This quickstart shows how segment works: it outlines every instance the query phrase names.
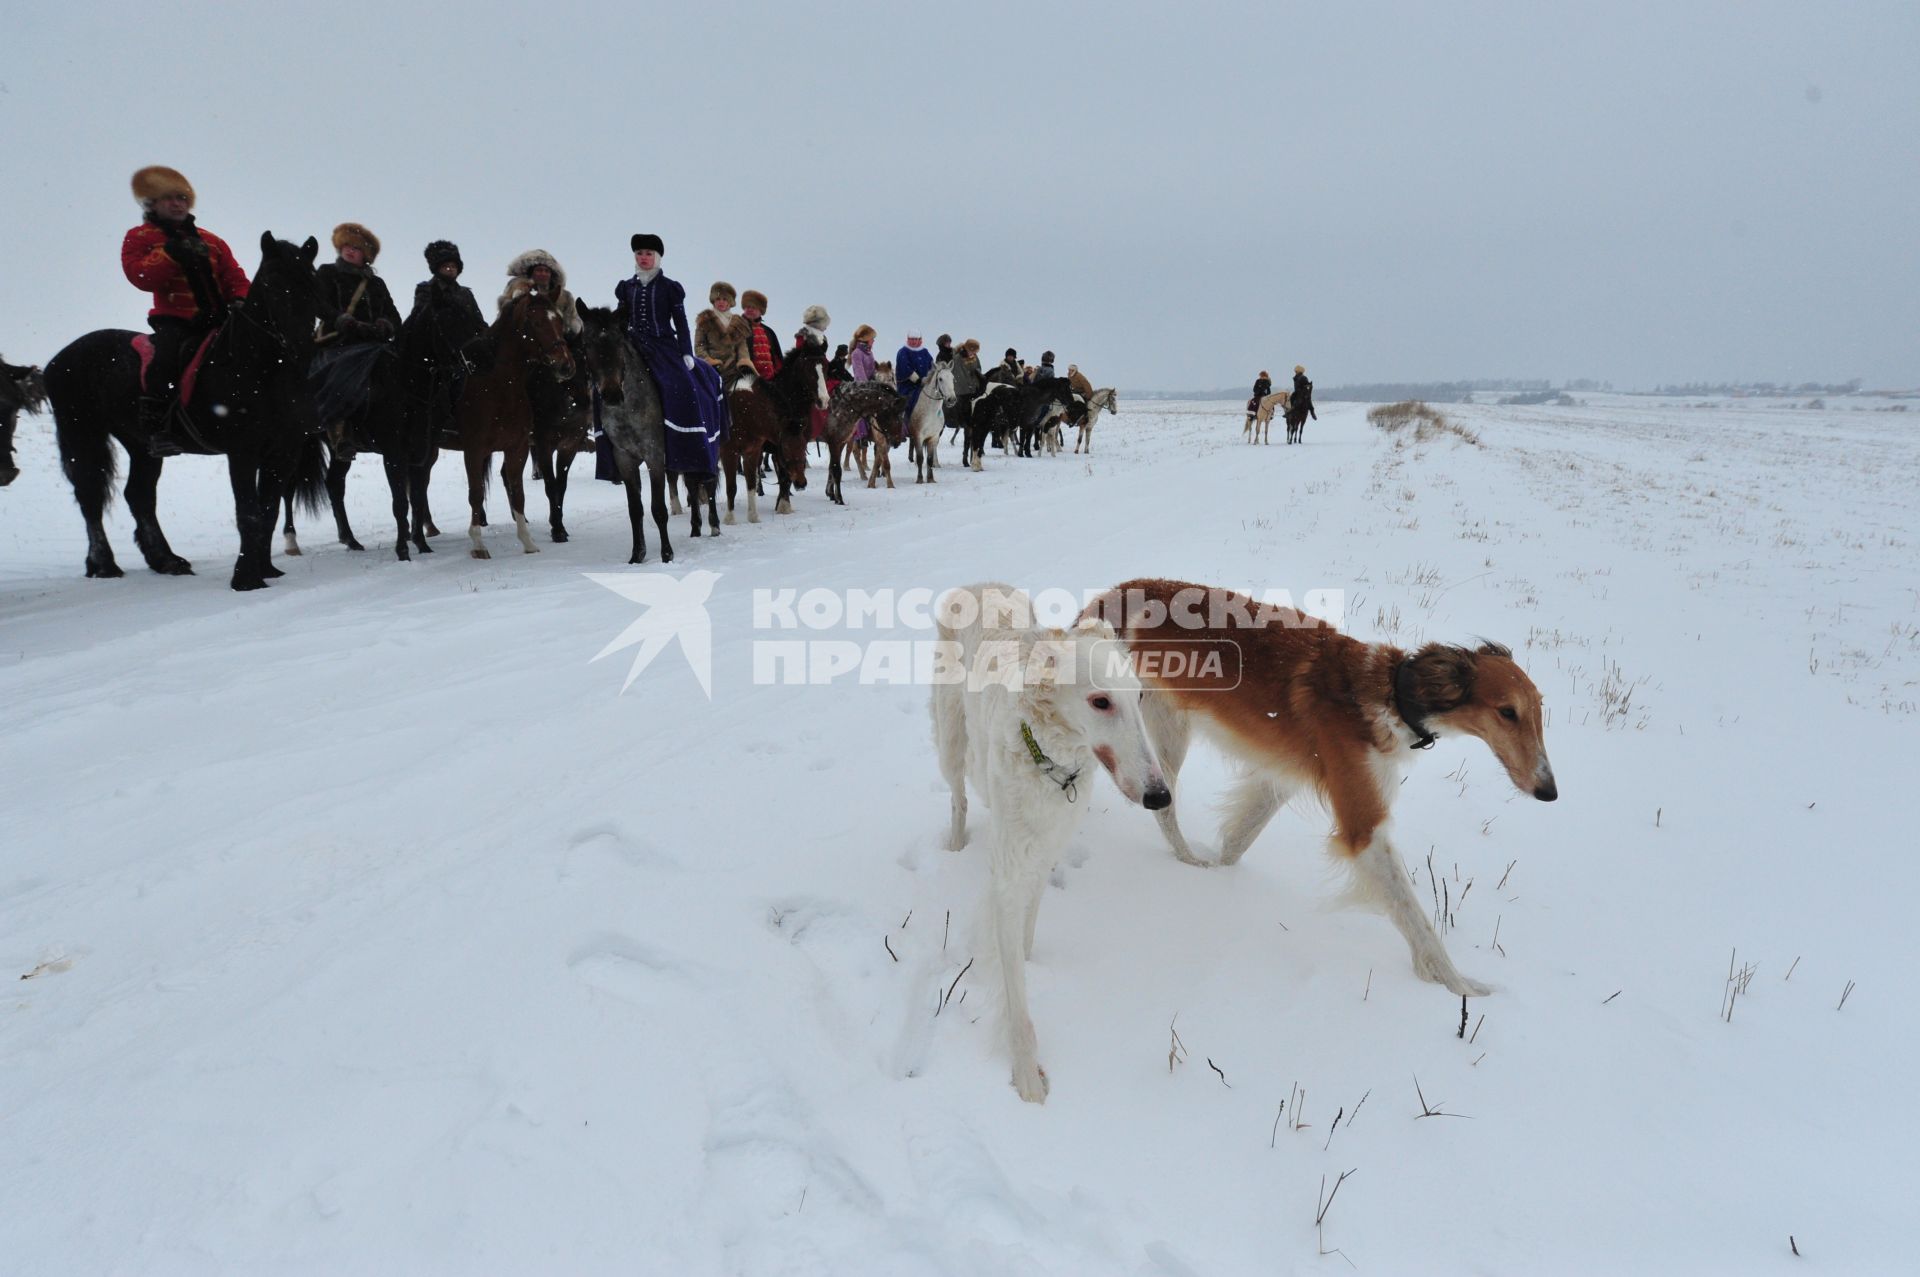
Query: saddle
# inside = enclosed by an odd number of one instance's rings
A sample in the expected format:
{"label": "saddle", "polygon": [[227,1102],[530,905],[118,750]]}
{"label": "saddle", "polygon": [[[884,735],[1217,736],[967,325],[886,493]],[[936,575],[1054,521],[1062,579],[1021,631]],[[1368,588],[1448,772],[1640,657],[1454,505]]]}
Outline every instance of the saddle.
{"label": "saddle", "polygon": [[[217,334],[217,329],[207,332],[178,377],[176,402],[183,408],[190,403],[198,373]],[[150,334],[136,334],[129,343],[139,359],[139,381],[142,394],[153,394],[147,380],[156,354]]]}

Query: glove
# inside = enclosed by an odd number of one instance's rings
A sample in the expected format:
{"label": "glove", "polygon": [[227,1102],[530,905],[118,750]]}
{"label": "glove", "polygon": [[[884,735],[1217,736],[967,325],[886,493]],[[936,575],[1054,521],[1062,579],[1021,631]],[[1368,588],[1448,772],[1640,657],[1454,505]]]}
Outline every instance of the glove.
{"label": "glove", "polygon": [[690,355],[683,355],[683,362],[686,369],[690,371],[694,365],[694,357]]}
{"label": "glove", "polygon": [[918,373],[913,373],[910,377],[910,382],[917,383],[921,381],[921,375]]}
{"label": "glove", "polygon": [[374,322],[373,326],[381,341],[391,341],[395,333],[394,325],[390,319],[383,317]]}
{"label": "glove", "polygon": [[165,252],[178,263],[185,264],[190,260],[205,261],[210,257],[210,250],[205,241],[197,235],[168,238],[165,245]]}

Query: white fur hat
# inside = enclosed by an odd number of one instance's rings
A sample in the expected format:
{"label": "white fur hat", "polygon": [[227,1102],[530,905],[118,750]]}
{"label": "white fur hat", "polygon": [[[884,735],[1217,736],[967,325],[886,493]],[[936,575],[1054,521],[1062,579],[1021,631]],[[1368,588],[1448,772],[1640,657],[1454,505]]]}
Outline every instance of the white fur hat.
{"label": "white fur hat", "polygon": [[906,333],[907,339],[920,339],[922,335],[920,331],[916,328],[909,328]]}
{"label": "white fur hat", "polygon": [[822,305],[814,304],[804,308],[802,319],[802,323],[807,326],[812,327],[824,332],[830,324],[830,315]]}

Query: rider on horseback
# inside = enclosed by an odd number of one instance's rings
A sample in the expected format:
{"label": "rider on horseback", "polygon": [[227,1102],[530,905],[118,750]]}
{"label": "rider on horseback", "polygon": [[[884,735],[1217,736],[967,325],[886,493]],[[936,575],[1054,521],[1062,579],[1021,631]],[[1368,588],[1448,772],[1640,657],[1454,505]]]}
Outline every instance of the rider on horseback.
{"label": "rider on horseback", "polygon": [[336,456],[355,456],[356,444],[349,422],[365,404],[378,351],[389,349],[402,321],[385,283],[374,272],[373,265],[381,247],[378,238],[362,224],[347,222],[335,227],[331,239],[338,255],[335,262],[319,267],[316,274],[320,328],[314,339],[316,350],[309,367],[321,423],[328,431]]}
{"label": "rider on horseback", "polygon": [[152,294],[154,303],[147,318],[153,331],[153,356],[140,399],[140,427],[147,433],[149,453],[157,458],[178,455],[186,446],[174,430],[171,407],[185,363],[199,345],[247,295],[250,281],[224,240],[197,227],[191,211],[195,201],[194,189],[182,174],[166,166],[148,166],[132,175],[132,192],[144,210],[143,222],[126,233],[122,248],[123,271],[134,287]]}

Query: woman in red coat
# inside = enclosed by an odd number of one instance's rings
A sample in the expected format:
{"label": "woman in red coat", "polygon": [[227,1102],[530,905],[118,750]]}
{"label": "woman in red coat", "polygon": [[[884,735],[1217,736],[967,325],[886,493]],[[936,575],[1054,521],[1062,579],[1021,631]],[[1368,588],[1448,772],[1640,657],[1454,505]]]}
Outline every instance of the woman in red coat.
{"label": "woman in red coat", "polygon": [[154,297],[148,320],[154,332],[154,356],[140,405],[141,426],[149,433],[149,451],[156,457],[177,455],[184,446],[172,428],[169,409],[186,361],[208,333],[218,327],[247,294],[250,281],[224,240],[197,227],[191,212],[196,197],[188,179],[172,168],[152,165],[133,174],[131,190],[145,212],[142,222],[124,235],[122,250],[123,271],[131,284]]}

